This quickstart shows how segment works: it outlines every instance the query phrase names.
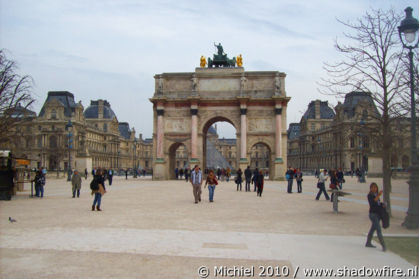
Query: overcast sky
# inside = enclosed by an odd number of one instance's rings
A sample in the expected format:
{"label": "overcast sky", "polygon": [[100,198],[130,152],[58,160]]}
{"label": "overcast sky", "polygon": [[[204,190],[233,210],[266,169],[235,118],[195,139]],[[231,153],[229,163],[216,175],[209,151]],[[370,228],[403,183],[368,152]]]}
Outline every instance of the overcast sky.
{"label": "overcast sky", "polygon": [[[248,71],[280,71],[286,73],[286,94],[291,97],[287,117],[288,123],[299,122],[310,101],[316,99],[328,100],[334,106],[338,101],[333,97],[320,95],[317,83],[325,74],[322,69],[323,63],[337,61],[338,57],[333,45],[335,38],[342,37],[343,28],[335,19],[355,20],[372,8],[388,9],[392,7],[401,13],[408,6],[414,8],[414,17],[419,18],[419,1],[389,0],[321,0],[223,1],[219,0],[197,1],[178,0],[174,1],[100,0],[70,0],[66,1],[52,0],[0,0],[0,48],[8,50],[8,56],[18,62],[20,72],[31,75],[35,82],[34,90],[37,101],[32,109],[38,113],[49,91],[71,91],[86,109],[91,100],[104,99],[109,101],[120,122],[127,122],[145,137],[152,137],[152,105],[149,101],[154,92],[154,75],[165,72],[193,72],[199,65],[200,56],[212,57],[216,50],[212,43],[221,43],[230,58],[242,53],[244,69]],[[219,125],[219,135],[226,137],[235,137],[235,130],[231,125]]]}

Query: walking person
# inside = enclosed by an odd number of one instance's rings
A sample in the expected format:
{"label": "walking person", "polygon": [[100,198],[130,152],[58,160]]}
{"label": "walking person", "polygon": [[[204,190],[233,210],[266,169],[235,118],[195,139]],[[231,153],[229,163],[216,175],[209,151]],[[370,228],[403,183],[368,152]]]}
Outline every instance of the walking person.
{"label": "walking person", "polygon": [[297,183],[297,187],[298,193],[302,193],[302,188],[303,174],[299,168],[298,168],[296,172],[295,177]]}
{"label": "walking person", "polygon": [[338,205],[337,207],[338,199],[338,182],[337,173],[335,170],[331,170],[329,173],[330,179],[330,185],[329,187],[332,191],[331,198],[331,202],[333,202],[333,209],[336,214],[338,211]]}
{"label": "walking person", "polygon": [[250,166],[247,166],[247,167],[244,173],[245,177],[245,191],[247,192],[249,191],[250,193],[250,185],[252,176],[252,172],[251,171]]}
{"label": "walking person", "polygon": [[370,186],[370,190],[367,196],[369,204],[369,218],[371,221],[371,227],[368,234],[367,238],[366,247],[375,248],[371,243],[374,232],[377,231],[377,235],[381,245],[383,251],[386,251],[386,248],[381,230],[380,221],[380,217],[382,210],[386,210],[380,200],[380,197],[384,191],[380,190],[379,192],[377,184],[373,182]]}
{"label": "walking person", "polygon": [[221,170],[219,167],[217,170],[217,177],[219,181],[220,179],[221,174]]}
{"label": "walking person", "polygon": [[188,182],[189,176],[189,168],[185,168],[184,175],[185,173],[185,178],[186,182]]}
{"label": "walking person", "polygon": [[92,211],[94,211],[96,206],[97,211],[102,211],[100,207],[101,206],[101,202],[102,196],[106,193],[105,182],[102,171],[103,170],[100,169],[96,170],[96,173],[91,184],[92,194],[93,196],[94,194],[94,200],[92,206]]}
{"label": "walking person", "polygon": [[235,181],[237,185],[237,192],[239,189],[239,185],[240,187],[240,191],[242,191],[242,172],[240,168],[239,168],[237,172],[237,176],[235,180]]}
{"label": "walking person", "polygon": [[257,188],[256,182],[255,180],[257,177],[259,173],[258,168],[255,168],[254,172],[253,173],[252,181],[254,184],[254,192],[256,192]]}
{"label": "walking person", "polygon": [[323,192],[326,199],[327,200],[329,200],[330,199],[326,191],[325,187],[325,183],[328,179],[327,174],[327,170],[325,169],[319,174],[319,178],[317,186],[319,189],[318,193],[316,197],[316,200],[320,200],[319,199]]}
{"label": "walking person", "polygon": [[196,204],[199,202],[201,202],[201,186],[203,181],[202,178],[202,173],[198,165],[195,165],[194,169],[191,173],[191,182],[193,189],[193,193],[195,201],[195,205]]}
{"label": "walking person", "polygon": [[36,197],[40,197],[42,198],[44,193],[45,177],[42,172],[42,170],[39,170],[36,174],[35,178],[34,179],[35,187]]}
{"label": "walking person", "polygon": [[114,173],[112,169],[111,168],[108,172],[109,187],[110,186],[112,185],[113,177]]}
{"label": "walking person", "polygon": [[287,194],[288,193],[292,193],[292,186],[294,178],[294,170],[289,166],[287,171],[285,175],[288,182]]}
{"label": "walking person", "polygon": [[255,179],[255,184],[257,187],[257,196],[261,197],[262,195],[264,184],[264,177],[261,169]]}
{"label": "walking person", "polygon": [[216,185],[218,185],[218,182],[216,178],[213,170],[210,170],[206,179],[206,182],[204,188],[208,185],[209,195],[209,202],[213,202],[214,193]]}
{"label": "walking person", "polygon": [[231,170],[228,166],[226,170],[226,181],[229,182],[231,174]]}
{"label": "walking person", "polygon": [[85,180],[87,180],[88,172],[86,167],[85,170]]}
{"label": "walking person", "polygon": [[72,184],[72,198],[76,198],[75,197],[77,191],[77,198],[79,198],[80,194],[81,185],[82,181],[81,175],[79,174],[78,170],[75,170],[71,180]]}
{"label": "walking person", "polygon": [[128,178],[128,169],[125,169],[125,171],[126,181]]}
{"label": "walking person", "polygon": [[341,167],[340,169],[339,167],[337,174],[338,185],[341,191],[343,187],[343,185],[344,181],[345,182],[344,178],[344,174]]}

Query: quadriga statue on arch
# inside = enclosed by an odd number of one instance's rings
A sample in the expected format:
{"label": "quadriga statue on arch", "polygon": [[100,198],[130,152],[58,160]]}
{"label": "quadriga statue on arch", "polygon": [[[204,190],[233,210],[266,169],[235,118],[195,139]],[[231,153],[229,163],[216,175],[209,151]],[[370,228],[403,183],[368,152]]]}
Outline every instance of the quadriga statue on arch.
{"label": "quadriga statue on arch", "polygon": [[219,67],[235,67],[236,65],[236,58],[230,59],[226,56],[228,55],[224,53],[222,46],[220,42],[217,46],[214,42],[214,45],[217,49],[217,54],[213,54],[213,59],[209,58],[208,59],[208,68]]}

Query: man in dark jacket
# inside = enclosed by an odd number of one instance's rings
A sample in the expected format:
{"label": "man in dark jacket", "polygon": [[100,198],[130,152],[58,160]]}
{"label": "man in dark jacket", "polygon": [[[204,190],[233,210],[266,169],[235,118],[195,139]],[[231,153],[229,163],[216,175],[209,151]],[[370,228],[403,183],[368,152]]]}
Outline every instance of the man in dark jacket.
{"label": "man in dark jacket", "polygon": [[245,175],[245,189],[246,193],[248,190],[250,193],[250,184],[252,176],[252,173],[250,169],[250,166],[248,166],[245,171],[244,173]]}

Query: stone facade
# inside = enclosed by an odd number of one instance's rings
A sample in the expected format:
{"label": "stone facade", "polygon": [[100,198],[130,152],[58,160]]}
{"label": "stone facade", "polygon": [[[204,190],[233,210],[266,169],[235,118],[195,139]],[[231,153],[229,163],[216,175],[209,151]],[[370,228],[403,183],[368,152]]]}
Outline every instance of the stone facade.
{"label": "stone facade", "polygon": [[[311,171],[324,168],[329,169],[341,167],[345,171],[360,169],[366,170],[370,176],[380,176],[382,172],[382,161],[379,147],[372,132],[377,128],[377,120],[380,116],[378,111],[370,95],[364,92],[351,92],[346,95],[344,103],[340,103],[333,109],[325,102],[318,100],[311,102],[300,123],[291,123],[288,130],[288,164],[293,167],[298,167],[306,171]],[[393,130],[394,140],[391,164],[393,168],[407,169],[410,164],[410,151],[409,146],[410,128],[408,119],[400,119],[394,123]]]}
{"label": "stone facade", "polygon": [[[91,101],[90,105],[85,111],[82,103],[76,103],[72,93],[65,91],[57,92],[50,92],[38,116],[34,116],[18,123],[15,127],[15,137],[1,147],[3,149],[10,149],[15,156],[30,159],[30,167],[35,168],[45,167],[49,170],[67,170],[71,161],[71,168],[81,171],[87,168],[89,172],[95,167],[118,169],[127,169],[136,167],[143,168],[150,172],[152,167],[152,139],[135,138],[135,129],[130,129],[128,123],[118,122],[117,118],[106,100]],[[72,124],[72,138],[71,149],[68,148],[68,131],[67,126],[70,119]]]}
{"label": "stone facade", "polygon": [[235,156],[231,157],[236,165],[243,170],[250,163],[252,147],[261,143],[269,149],[269,172],[272,179],[282,179],[285,171],[287,139],[286,128],[286,112],[287,104],[290,99],[285,92],[285,74],[278,72],[246,72],[243,67],[236,68],[197,68],[193,73],[164,73],[155,76],[155,94],[150,100],[153,104],[154,118],[153,151],[154,179],[168,179],[175,164],[176,151],[179,146],[183,145],[187,151],[190,165],[198,164],[204,168],[206,163],[206,141],[208,129],[215,123],[219,121],[227,121],[236,128],[237,139],[235,145]]}

